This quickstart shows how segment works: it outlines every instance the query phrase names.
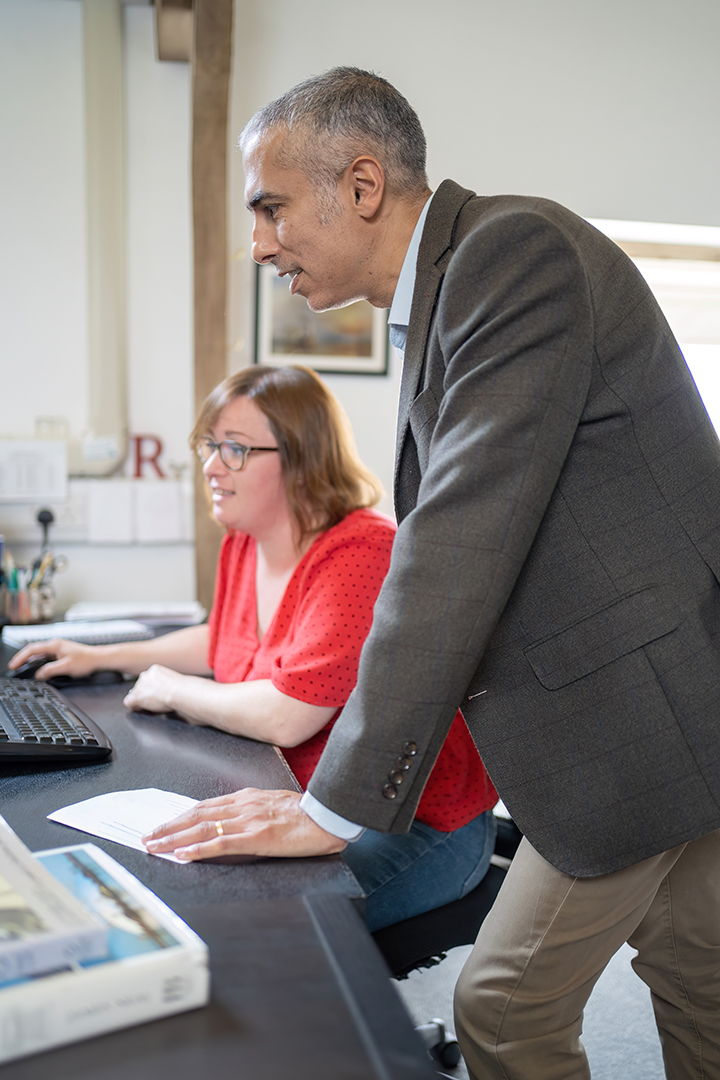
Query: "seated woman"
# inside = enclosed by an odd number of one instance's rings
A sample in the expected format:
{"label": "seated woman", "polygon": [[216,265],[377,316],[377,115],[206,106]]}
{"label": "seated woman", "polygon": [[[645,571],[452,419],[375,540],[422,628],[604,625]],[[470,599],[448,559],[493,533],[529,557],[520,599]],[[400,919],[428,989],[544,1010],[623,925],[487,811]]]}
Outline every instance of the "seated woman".
{"label": "seated woman", "polygon": [[[174,711],[191,724],[206,725],[280,746],[300,784],[306,788],[333,725],[356,682],[360,650],[370,628],[375,600],[388,569],[395,525],[371,508],[379,497],[379,485],[357,459],[341,408],[318,377],[307,368],[254,366],[229,377],[209,395],[190,440],[203,462],[215,519],[226,528],[219,557],[214,602],[208,625],[186,628],[149,641],[95,647],[56,639],[27,646],[10,661],[13,668],[37,653],[55,657],[36,673],[40,679],[62,674],[78,677],[103,668],[141,675],[124,700],[129,709],[157,712]],[[496,835],[491,809],[497,798],[459,712],[429,779],[409,834],[387,836],[368,830],[342,853],[368,897],[366,920],[371,931],[456,899],[474,887],[487,871]],[[226,826],[234,811],[222,808]]]}

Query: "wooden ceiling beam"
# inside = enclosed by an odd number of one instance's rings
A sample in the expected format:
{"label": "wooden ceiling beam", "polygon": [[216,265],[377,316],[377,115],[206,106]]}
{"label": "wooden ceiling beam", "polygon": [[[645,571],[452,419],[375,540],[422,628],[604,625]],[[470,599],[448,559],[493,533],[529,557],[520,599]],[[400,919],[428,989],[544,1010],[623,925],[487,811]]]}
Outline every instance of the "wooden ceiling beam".
{"label": "wooden ceiling beam", "polygon": [[158,59],[161,61],[190,62],[192,53],[193,27],[193,0],[155,0],[156,47]]}

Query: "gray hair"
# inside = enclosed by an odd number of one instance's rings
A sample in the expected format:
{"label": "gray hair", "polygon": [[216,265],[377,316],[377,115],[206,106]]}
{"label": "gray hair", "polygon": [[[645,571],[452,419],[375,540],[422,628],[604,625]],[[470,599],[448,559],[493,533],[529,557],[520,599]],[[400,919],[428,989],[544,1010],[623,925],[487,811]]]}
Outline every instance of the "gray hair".
{"label": "gray hair", "polygon": [[426,140],[418,117],[406,99],[383,77],[355,67],[336,67],[320,75],[305,80],[257,112],[247,124],[237,141],[243,152],[250,140],[276,128],[284,128],[296,136],[281,147],[279,164],[287,168],[297,168],[321,188],[333,189],[346,168],[361,154],[368,153],[377,158],[383,168],[388,191],[397,196],[415,198],[429,189],[426,168]]}

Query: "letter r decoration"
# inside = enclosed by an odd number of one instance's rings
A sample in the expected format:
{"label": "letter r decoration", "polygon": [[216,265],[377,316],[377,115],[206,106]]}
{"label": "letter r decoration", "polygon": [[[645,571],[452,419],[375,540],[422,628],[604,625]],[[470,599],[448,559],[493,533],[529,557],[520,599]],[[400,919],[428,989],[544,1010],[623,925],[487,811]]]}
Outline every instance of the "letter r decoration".
{"label": "letter r decoration", "polygon": [[[158,460],[163,451],[163,442],[158,436],[143,434],[129,436],[134,445],[134,478],[141,478],[143,474],[143,465],[150,465],[159,479],[167,477],[160,464]],[[145,452],[144,444],[148,442],[154,444],[154,449],[151,453]]]}

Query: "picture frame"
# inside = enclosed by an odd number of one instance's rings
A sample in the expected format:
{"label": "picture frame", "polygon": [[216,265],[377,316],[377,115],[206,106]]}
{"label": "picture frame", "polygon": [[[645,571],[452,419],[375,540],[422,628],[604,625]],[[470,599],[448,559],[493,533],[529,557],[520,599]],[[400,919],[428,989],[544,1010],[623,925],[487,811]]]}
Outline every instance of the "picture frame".
{"label": "picture frame", "polygon": [[387,310],[374,308],[366,301],[358,301],[346,307],[324,312],[312,312],[303,296],[290,294],[288,278],[279,278],[274,265],[266,264],[256,267],[256,294],[255,363],[273,365],[302,364],[320,373],[388,375],[388,337]]}

